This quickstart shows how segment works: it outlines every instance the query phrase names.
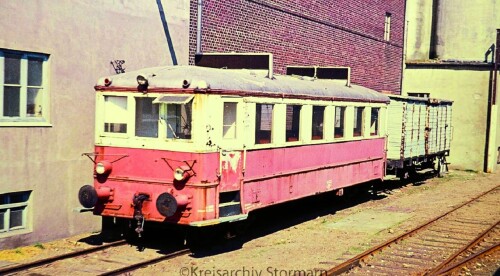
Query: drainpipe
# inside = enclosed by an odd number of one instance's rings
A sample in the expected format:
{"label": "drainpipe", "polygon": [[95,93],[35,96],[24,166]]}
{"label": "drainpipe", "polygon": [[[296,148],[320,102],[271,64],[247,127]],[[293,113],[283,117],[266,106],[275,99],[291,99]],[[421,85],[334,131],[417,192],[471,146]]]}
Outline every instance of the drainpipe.
{"label": "drainpipe", "polygon": [[197,3],[197,24],[196,43],[196,54],[201,54],[201,38],[202,20],[202,11],[203,0],[198,0]]}
{"label": "drainpipe", "polygon": [[498,127],[498,107],[496,103],[497,99],[497,78],[499,66],[500,56],[500,29],[497,29],[496,44],[494,58],[494,63],[493,74],[491,82],[491,91],[488,98],[487,122],[486,137],[486,154],[485,171],[489,173],[493,172],[495,169],[496,158],[495,157],[495,147],[497,135]]}
{"label": "drainpipe", "polygon": [[494,105],[498,104],[496,103],[497,99],[497,78],[499,66],[500,56],[500,29],[497,29],[496,46],[495,52],[494,71],[493,83],[493,87],[492,104]]}
{"label": "drainpipe", "polygon": [[434,59],[439,58],[438,47],[438,26],[440,18],[439,19],[440,7],[440,0],[433,0],[432,3],[432,12],[431,31],[429,55],[429,59]]}
{"label": "drainpipe", "polygon": [[[408,29],[409,21],[405,19],[403,29],[404,36],[403,34],[403,47],[401,65],[401,69],[399,93],[401,95],[403,95],[403,82],[406,66],[407,49]],[[407,4],[405,0],[404,7],[404,13],[403,18],[407,18]]]}

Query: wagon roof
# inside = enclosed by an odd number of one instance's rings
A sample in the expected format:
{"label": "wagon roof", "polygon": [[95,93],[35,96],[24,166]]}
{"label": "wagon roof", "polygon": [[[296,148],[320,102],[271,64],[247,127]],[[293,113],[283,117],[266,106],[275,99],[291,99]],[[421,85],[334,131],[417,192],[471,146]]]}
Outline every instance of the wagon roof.
{"label": "wagon roof", "polygon": [[[137,76],[141,75],[148,79],[149,88],[150,92],[175,89],[182,89],[184,80],[190,82],[189,89],[207,90],[212,91],[216,90],[239,91],[249,92],[250,97],[252,92],[262,95],[261,93],[278,93],[290,97],[308,96],[314,98],[324,98],[373,102],[389,102],[389,97],[374,90],[357,85],[346,86],[345,83],[339,83],[339,81],[318,79],[297,76],[275,75],[273,79],[267,78],[267,71],[261,70],[231,69],[222,69],[193,66],[169,66],[165,67],[154,67],[101,78],[96,85],[96,90],[137,90]],[[109,85],[105,86],[105,78],[112,81]]]}
{"label": "wagon roof", "polygon": [[388,95],[390,99],[396,100],[409,101],[416,101],[428,103],[433,104],[451,104],[454,102],[451,100],[434,98],[416,97],[412,96],[392,95]]}

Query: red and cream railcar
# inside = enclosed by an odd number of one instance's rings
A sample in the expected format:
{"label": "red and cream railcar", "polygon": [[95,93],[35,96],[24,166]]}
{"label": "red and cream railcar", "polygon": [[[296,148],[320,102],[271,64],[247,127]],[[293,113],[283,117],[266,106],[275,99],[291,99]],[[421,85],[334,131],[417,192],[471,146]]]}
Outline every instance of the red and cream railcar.
{"label": "red and cream railcar", "polygon": [[252,210],[381,178],[385,175],[385,115],[389,98],[375,91],[355,85],[348,86],[329,80],[307,79],[291,76],[276,76],[271,79],[263,71],[218,69],[189,66],[153,68],[101,78],[96,86],[96,140],[95,153],[87,154],[95,163],[95,180],[93,185],[82,186],[79,195],[80,202],[87,208],[93,207],[95,215],[114,217],[140,221],[151,221],[196,226],[202,226],[245,219]]}

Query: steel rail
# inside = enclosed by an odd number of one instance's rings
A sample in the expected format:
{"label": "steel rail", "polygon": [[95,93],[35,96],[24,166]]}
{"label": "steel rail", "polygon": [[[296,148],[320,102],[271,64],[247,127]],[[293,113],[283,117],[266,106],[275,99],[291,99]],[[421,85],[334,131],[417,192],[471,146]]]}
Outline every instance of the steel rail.
{"label": "steel rail", "polygon": [[84,255],[112,247],[122,245],[127,243],[126,240],[120,240],[118,241],[112,242],[105,245],[76,251],[63,254],[38,260],[32,262],[11,266],[6,267],[4,268],[0,268],[0,275],[4,275],[6,274],[19,272],[25,270],[36,267],[62,260]]}
{"label": "steel rail", "polygon": [[352,268],[359,267],[362,261],[390,246],[392,244],[394,244],[417,233],[433,223],[455,211],[475,201],[481,197],[499,188],[500,185],[497,186],[487,191],[482,193],[467,201],[461,204],[449,211],[432,219],[425,223],[401,235],[391,239],[384,243],[371,248],[340,264],[334,267],[327,271],[327,275],[339,275],[352,269]]}
{"label": "steel rail", "polygon": [[437,266],[425,274],[426,275],[432,275],[441,274],[437,272],[441,271],[444,267],[445,267],[457,259],[457,257],[478,244],[490,233],[492,232],[494,228],[498,226],[500,223],[500,221],[497,221],[497,222],[487,229],[480,234],[473,240],[471,242],[460,249],[454,254]]}
{"label": "steel rail", "polygon": [[461,268],[466,264],[472,261],[476,260],[492,253],[496,251],[496,250],[500,250],[500,244],[498,243],[477,253],[470,256],[459,262],[445,268],[431,275],[441,275],[449,273]]}
{"label": "steel rail", "polygon": [[149,260],[141,262],[125,267],[99,274],[99,276],[104,276],[119,275],[128,272],[133,271],[146,266],[166,260],[174,258],[180,256],[189,254],[192,252],[188,249],[181,249],[181,250],[174,252],[170,253],[166,255]]}

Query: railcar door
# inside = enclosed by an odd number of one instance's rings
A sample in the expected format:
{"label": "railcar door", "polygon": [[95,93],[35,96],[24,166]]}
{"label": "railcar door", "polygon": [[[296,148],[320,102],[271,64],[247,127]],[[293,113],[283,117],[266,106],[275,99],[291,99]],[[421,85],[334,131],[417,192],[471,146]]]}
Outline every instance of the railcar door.
{"label": "railcar door", "polygon": [[219,153],[219,170],[220,174],[219,179],[219,216],[221,217],[241,214],[241,201],[240,197],[241,185],[243,177],[243,170],[245,159],[245,151],[239,150],[227,150],[221,149]]}

